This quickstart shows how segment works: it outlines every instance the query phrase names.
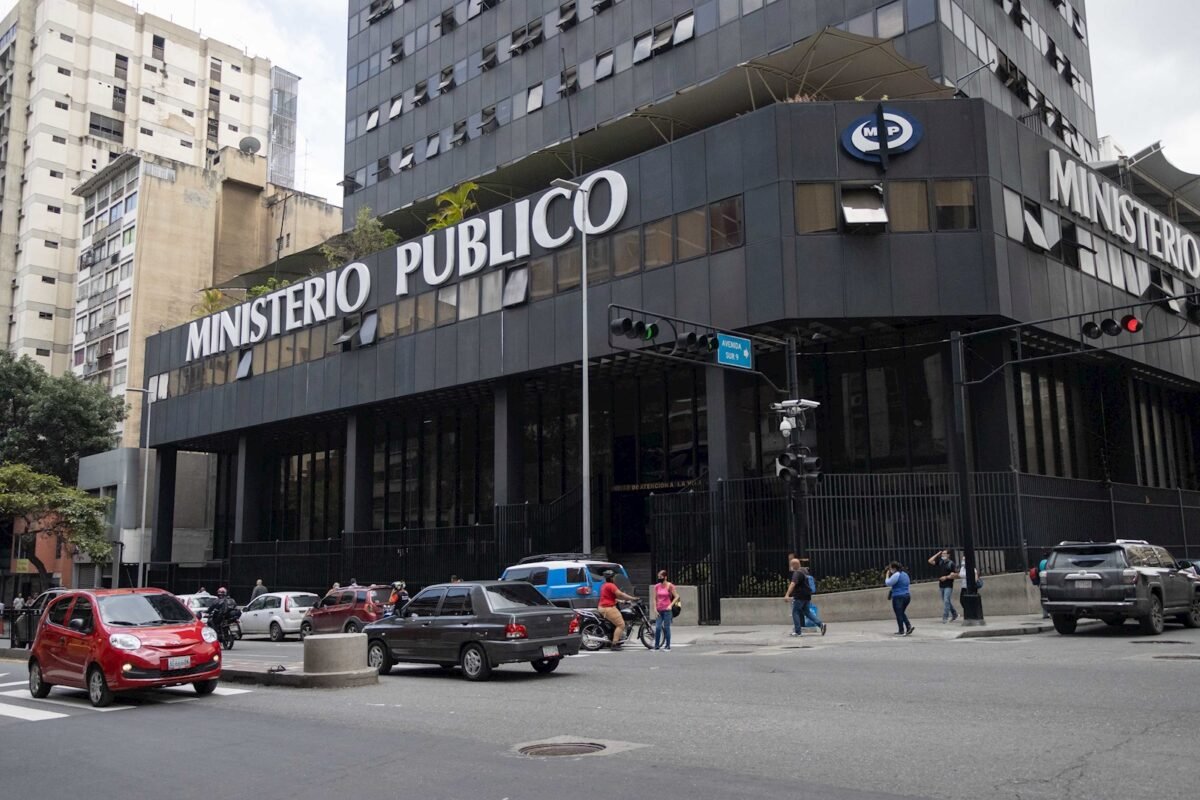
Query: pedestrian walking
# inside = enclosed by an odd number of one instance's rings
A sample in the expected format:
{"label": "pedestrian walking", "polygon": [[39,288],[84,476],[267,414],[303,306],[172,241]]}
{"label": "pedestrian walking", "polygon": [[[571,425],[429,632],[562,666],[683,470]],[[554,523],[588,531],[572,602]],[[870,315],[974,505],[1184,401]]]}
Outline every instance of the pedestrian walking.
{"label": "pedestrian walking", "polygon": [[256,584],[252,591],[250,600],[252,601],[261,595],[267,593],[268,589],[263,584],[262,578],[256,580]]}
{"label": "pedestrian walking", "polygon": [[910,577],[899,562],[892,561],[884,573],[885,584],[889,587],[888,595],[891,601],[898,626],[897,636],[911,635],[915,629],[907,617],[906,610],[911,601],[910,586]]}
{"label": "pedestrian walking", "polygon": [[5,611],[5,605],[2,599],[0,599],[0,636],[2,636],[4,632],[4,625],[5,621],[4,617]]}
{"label": "pedestrian walking", "polygon": [[[1038,581],[1039,585],[1047,568],[1049,555],[1050,555],[1048,551],[1044,551],[1041,559],[1037,567],[1039,580]],[[1043,608],[1042,619],[1049,619],[1051,614]],[[1196,571],[1194,565],[1193,567],[1194,571]],[[1199,570],[1196,574],[1200,574]]]}
{"label": "pedestrian walking", "polygon": [[455,574],[451,574],[449,583],[458,583],[462,582],[461,578]]}
{"label": "pedestrian walking", "polygon": [[[827,625],[820,619],[816,605],[810,596],[810,601],[805,609],[806,619],[819,628],[822,636],[826,635],[827,629]],[[815,596],[817,592],[815,580],[810,571],[801,567],[804,572],[811,596]]]}
{"label": "pedestrian walking", "polygon": [[788,563],[791,570],[788,587],[783,598],[791,601],[791,607],[793,631],[790,635],[796,637],[801,636],[804,621],[812,595],[806,575],[798,558],[793,557]]}
{"label": "pedestrian walking", "polygon": [[25,605],[25,601],[23,597],[19,594],[14,597],[13,604],[12,604],[14,612],[19,612],[23,609]]}
{"label": "pedestrian walking", "polygon": [[[966,566],[964,562],[959,569],[958,576],[962,581],[962,586],[960,592],[960,604],[962,604],[962,596],[966,594],[969,590],[967,578]],[[977,593],[982,588],[983,584],[977,567],[974,571],[974,588]]]}
{"label": "pedestrian walking", "polygon": [[668,651],[671,649],[671,625],[673,618],[673,606],[680,601],[675,585],[668,580],[668,574],[666,570],[660,570],[657,576],[657,583],[654,588],[657,617],[655,625],[654,650],[664,649]]}
{"label": "pedestrian walking", "polygon": [[959,616],[952,603],[954,581],[959,567],[953,556],[953,550],[945,548],[929,558],[928,563],[934,566],[938,573],[938,587],[943,603],[942,623],[955,622]]}
{"label": "pedestrian walking", "polygon": [[341,586],[339,582],[334,582],[330,591],[340,590]]}

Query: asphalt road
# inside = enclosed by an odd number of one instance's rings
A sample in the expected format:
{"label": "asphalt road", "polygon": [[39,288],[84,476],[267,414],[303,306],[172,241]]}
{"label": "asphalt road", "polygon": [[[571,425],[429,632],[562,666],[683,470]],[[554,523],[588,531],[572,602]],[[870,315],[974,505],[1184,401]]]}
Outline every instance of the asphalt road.
{"label": "asphalt road", "polygon": [[[1170,627],[1162,637],[1142,637],[1131,627],[1123,631],[1097,630],[1070,637],[1051,635],[953,641],[901,640],[822,646],[817,639],[801,648],[692,647],[659,654],[638,649],[569,659],[553,676],[539,676],[526,666],[505,666],[490,683],[473,684],[435,669],[399,667],[376,687],[336,691],[221,687],[230,694],[198,699],[184,691],[137,696],[110,713],[90,711],[82,697],[56,689],[53,705],[33,702],[20,686],[0,687],[0,785],[6,798],[130,797],[295,799],[351,795],[408,798],[772,798],[846,800],[881,797],[988,798],[1173,798],[1193,795],[1197,743],[1195,686],[1200,675],[1200,632]],[[514,753],[516,745],[553,737],[608,742],[611,755],[530,759]],[[282,661],[298,659],[299,646],[242,641],[230,655]],[[0,661],[0,685],[24,678],[22,664]],[[6,706],[44,714],[58,715],[36,721],[4,716]]]}

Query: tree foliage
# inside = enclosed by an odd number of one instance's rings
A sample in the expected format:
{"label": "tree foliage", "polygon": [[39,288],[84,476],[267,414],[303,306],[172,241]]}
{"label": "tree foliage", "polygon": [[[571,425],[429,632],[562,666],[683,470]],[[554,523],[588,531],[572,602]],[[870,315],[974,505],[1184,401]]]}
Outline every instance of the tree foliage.
{"label": "tree foliage", "polygon": [[273,276],[266,279],[263,283],[250,287],[246,293],[246,299],[249,300],[266,295],[290,285],[290,281],[286,280],[281,280]]}
{"label": "tree foliage", "polygon": [[216,313],[238,302],[220,289],[213,287],[205,289],[200,292],[200,300],[192,306],[193,315],[198,318]]}
{"label": "tree foliage", "polygon": [[113,397],[106,388],[98,384],[85,382],[72,375],[53,377],[27,357],[16,359],[7,351],[0,351],[0,463],[21,463],[38,472],[54,476],[69,485],[75,485],[80,457],[111,449],[117,442],[116,425],[125,417],[124,398]]}
{"label": "tree foliage", "polygon": [[480,188],[477,183],[469,181],[463,183],[452,189],[438,195],[436,199],[436,209],[427,219],[427,233],[453,226],[464,220],[468,216],[478,210],[478,205],[473,195]]}
{"label": "tree foliage", "polygon": [[42,539],[60,542],[66,551],[83,553],[94,561],[105,561],[111,553],[112,545],[107,536],[105,515],[109,501],[65,485],[57,476],[40,473],[23,464],[7,463],[0,466],[0,515],[16,520],[19,524],[14,525],[14,535],[32,565],[37,569],[42,588],[48,587],[48,569],[37,553],[37,540]]}
{"label": "tree foliage", "polygon": [[337,235],[321,246],[321,251],[331,268],[362,259],[362,257],[395,245],[399,241],[396,232],[384,227],[380,220],[372,216],[371,207],[364,206],[358,210],[354,228],[347,232]]}

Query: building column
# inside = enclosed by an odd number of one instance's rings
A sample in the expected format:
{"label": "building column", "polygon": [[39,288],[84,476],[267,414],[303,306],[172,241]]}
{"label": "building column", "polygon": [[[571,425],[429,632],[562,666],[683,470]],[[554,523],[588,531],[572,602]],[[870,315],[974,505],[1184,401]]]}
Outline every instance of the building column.
{"label": "building column", "polygon": [[344,468],[344,512],[342,542],[344,548],[353,544],[353,532],[369,530],[371,526],[374,441],[374,426],[372,417],[367,413],[350,414],[347,420]]}
{"label": "building column", "polygon": [[154,451],[154,490],[156,499],[153,510],[154,515],[151,541],[150,562],[169,562],[172,558],[177,462],[177,451],[173,448],[159,448]]}
{"label": "building column", "polygon": [[523,404],[523,384],[515,379],[493,385],[494,411],[494,447],[493,458],[494,502],[498,505],[518,503],[524,501],[523,482],[523,422],[522,418]]}
{"label": "building column", "polygon": [[724,368],[711,366],[705,369],[708,449],[708,474],[710,490],[716,490],[719,480],[742,477],[742,467],[738,453],[739,432],[743,426],[738,418],[739,414],[737,392],[742,384],[741,377]]}
{"label": "building column", "polygon": [[[967,422],[971,456],[968,469],[979,472],[1008,471],[1019,466],[1017,411],[1017,401],[1014,388],[1013,368],[1010,364],[982,383],[970,387],[968,391],[970,408]],[[996,365],[1006,363],[1011,357],[1010,344],[1003,333],[992,337],[981,337],[970,341],[969,350],[975,357],[967,356],[969,379],[980,379]],[[947,418],[948,434],[953,435],[952,404]],[[953,447],[950,451],[950,468],[955,468]]]}
{"label": "building column", "polygon": [[270,498],[266,496],[269,485],[265,480],[262,452],[259,442],[244,434],[239,436],[236,463],[234,520],[233,525],[233,541],[238,543],[258,540],[262,531],[263,511],[270,506]]}

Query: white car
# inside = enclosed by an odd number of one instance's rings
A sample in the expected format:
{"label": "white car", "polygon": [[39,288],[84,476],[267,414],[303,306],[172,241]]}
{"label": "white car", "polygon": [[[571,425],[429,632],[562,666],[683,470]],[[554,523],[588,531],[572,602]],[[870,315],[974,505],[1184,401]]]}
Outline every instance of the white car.
{"label": "white car", "polygon": [[176,595],[177,599],[185,605],[196,617],[202,621],[206,620],[210,608],[215,605],[217,601],[217,597],[206,592],[205,593]]}
{"label": "white car", "polygon": [[302,620],[310,608],[320,601],[318,595],[309,592],[292,592],[274,592],[262,594],[243,607],[240,622],[242,633],[246,635],[255,635],[268,634],[272,642],[280,642],[289,634],[299,634]]}

